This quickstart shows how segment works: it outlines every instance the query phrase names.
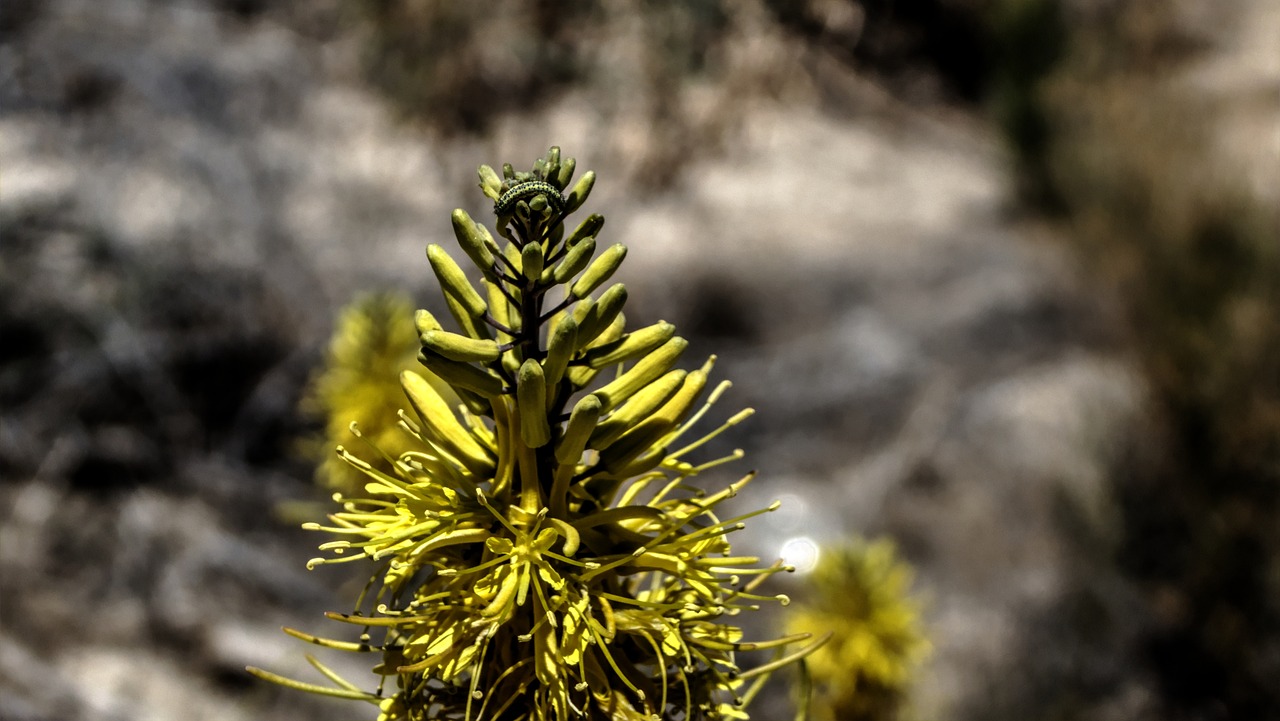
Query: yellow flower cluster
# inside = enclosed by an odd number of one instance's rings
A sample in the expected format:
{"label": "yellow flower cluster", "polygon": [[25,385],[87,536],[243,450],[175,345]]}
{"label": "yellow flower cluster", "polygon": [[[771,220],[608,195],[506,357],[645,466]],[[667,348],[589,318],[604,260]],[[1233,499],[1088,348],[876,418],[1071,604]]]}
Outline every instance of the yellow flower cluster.
{"label": "yellow flower cluster", "polygon": [[[463,210],[453,211],[453,227],[460,246],[482,275],[480,291],[442,247],[430,245],[426,252],[459,333],[449,331],[427,310],[412,316],[419,362],[447,386],[444,390],[414,369],[398,373],[402,402],[348,429],[366,447],[358,453],[339,445],[337,456],[362,479],[334,495],[339,507],[324,522],[305,525],[335,536],[309,565],[367,562],[377,569],[351,613],[328,616],[362,629],[357,642],[288,632],[315,644],[377,656],[378,690],[365,691],[312,661],[334,685],[313,685],[252,668],[252,673],[288,686],[378,704],[381,719],[623,720],[747,718],[743,709],[771,671],[815,649],[821,642],[789,650],[811,634],[747,643],[728,619],[763,602],[787,598],[756,593],[758,584],[784,566],[758,566],[758,558],[732,555],[727,535],[767,508],[723,520],[719,507],[751,479],[750,475],[713,494],[690,483],[698,474],[742,456],[741,451],[699,463],[688,459],[710,440],[751,414],[742,410],[705,435],[692,431],[730,384],[708,387],[714,356],[692,372],[674,368],[687,344],[665,321],[628,332],[622,311],[628,295],[620,283],[598,292],[626,256],[621,244],[595,253],[603,218],[592,214],[568,234],[563,220],[583,204],[595,180],[588,172],[570,188],[575,163],[554,148],[527,173],[480,167],[481,188],[493,202],[501,244]],[[318,394],[330,410],[370,408],[385,402],[385,379],[372,379],[367,390],[334,372]],[[392,337],[361,329],[368,308],[347,317],[332,355],[335,366]],[[776,648],[775,659],[751,669],[738,666],[737,651]],[[348,362],[351,379],[395,364]]]}
{"label": "yellow flower cluster", "polygon": [[818,566],[810,577],[810,594],[805,602],[794,607],[788,615],[787,629],[793,633],[831,633],[831,640],[805,660],[816,688],[811,708],[817,721],[889,721],[896,718],[917,667],[931,649],[922,629],[919,606],[908,594],[913,578],[911,567],[897,559],[895,546],[888,538],[869,542],[855,538],[844,545],[824,550]]}
{"label": "yellow flower cluster", "polygon": [[[332,489],[346,493],[359,490],[365,483],[365,475],[329,450],[350,440],[350,426],[354,424],[376,445],[393,457],[410,449],[411,439],[400,430],[397,409],[404,405],[404,394],[399,381],[400,372],[418,368],[419,341],[412,325],[413,305],[406,294],[387,292],[362,296],[343,309],[337,321],[323,370],[313,380],[303,406],[305,411],[324,420],[323,452],[318,472],[319,480]],[[428,373],[422,373],[437,390],[456,400],[445,384]]]}

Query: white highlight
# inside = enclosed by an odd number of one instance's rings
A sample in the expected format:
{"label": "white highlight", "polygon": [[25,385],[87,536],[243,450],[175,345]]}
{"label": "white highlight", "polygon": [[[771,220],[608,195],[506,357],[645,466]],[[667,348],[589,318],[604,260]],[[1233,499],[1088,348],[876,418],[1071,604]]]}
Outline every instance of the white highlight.
{"label": "white highlight", "polygon": [[798,574],[806,574],[812,571],[817,564],[820,554],[820,548],[814,540],[806,536],[800,536],[787,539],[782,545],[778,555],[786,565],[793,566]]}

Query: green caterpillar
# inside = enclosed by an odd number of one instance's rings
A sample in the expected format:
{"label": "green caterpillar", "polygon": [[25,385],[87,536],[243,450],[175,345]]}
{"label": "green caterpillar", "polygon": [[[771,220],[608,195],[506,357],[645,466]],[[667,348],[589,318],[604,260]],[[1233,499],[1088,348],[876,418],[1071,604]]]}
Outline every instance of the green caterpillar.
{"label": "green caterpillar", "polygon": [[494,214],[500,217],[511,213],[519,201],[527,201],[538,195],[545,195],[548,203],[557,214],[563,212],[565,205],[563,197],[559,189],[549,183],[542,181],[526,181],[509,188],[494,204]]}

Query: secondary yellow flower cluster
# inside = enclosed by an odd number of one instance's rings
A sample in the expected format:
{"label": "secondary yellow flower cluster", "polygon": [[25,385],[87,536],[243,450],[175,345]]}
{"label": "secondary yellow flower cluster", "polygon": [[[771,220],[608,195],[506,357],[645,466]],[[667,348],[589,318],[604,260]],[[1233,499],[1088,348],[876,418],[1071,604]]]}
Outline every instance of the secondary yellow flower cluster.
{"label": "secondary yellow flower cluster", "polygon": [[[784,566],[759,567],[757,558],[732,555],[727,535],[767,508],[724,520],[719,507],[752,479],[750,475],[712,494],[690,483],[700,473],[742,456],[741,451],[699,463],[688,459],[708,441],[751,414],[743,410],[701,436],[692,430],[730,384],[708,385],[714,357],[692,372],[674,368],[687,345],[665,321],[628,332],[622,311],[628,296],[622,283],[600,290],[626,256],[622,244],[595,252],[603,218],[592,214],[567,234],[564,219],[584,203],[596,176],[588,172],[571,187],[575,162],[554,148],[527,173],[480,167],[481,188],[493,202],[501,244],[462,209],[452,213],[456,240],[482,276],[479,290],[444,249],[432,244],[426,252],[459,333],[449,331],[427,310],[414,315],[420,363],[448,387],[443,390],[413,369],[399,373],[405,408],[396,411],[397,440],[373,439],[354,423],[349,433],[365,441],[359,453],[339,445],[338,457],[364,479],[353,491],[334,494],[339,507],[326,521],[305,526],[335,535],[309,565],[364,561],[378,568],[352,612],[328,617],[363,629],[356,641],[326,639],[290,629],[292,635],[323,646],[377,655],[378,690],[366,691],[312,661],[334,685],[312,685],[251,668],[259,676],[308,691],[368,701],[380,706],[380,719],[626,720],[747,718],[743,709],[771,671],[815,649],[821,642],[786,652],[810,633],[752,644],[727,620],[763,601],[787,599],[757,593],[758,584]],[[776,648],[775,659],[750,669],[739,668],[737,651]],[[356,344],[377,334],[350,332]]]}
{"label": "secondary yellow flower cluster", "polygon": [[[318,471],[319,480],[333,490],[348,493],[363,488],[367,477],[330,450],[349,436],[349,427],[355,423],[367,438],[390,456],[396,457],[411,448],[412,439],[401,430],[396,410],[405,404],[399,377],[402,371],[420,368],[416,359],[419,343],[412,322],[414,309],[409,298],[401,293],[379,293],[362,296],[345,308],[338,319],[323,370],[313,381],[303,409],[325,421],[323,440],[316,443],[326,445]],[[436,389],[456,401],[447,385],[428,373],[423,373]]]}
{"label": "secondary yellow flower cluster", "polygon": [[809,580],[810,597],[788,613],[788,630],[794,633],[816,632],[832,634],[830,642],[805,659],[815,687],[811,710],[816,721],[889,721],[896,718],[916,669],[931,649],[922,629],[919,606],[909,595],[913,572],[906,563],[898,560],[894,544],[888,539],[869,541],[855,538],[844,545],[827,549]]}

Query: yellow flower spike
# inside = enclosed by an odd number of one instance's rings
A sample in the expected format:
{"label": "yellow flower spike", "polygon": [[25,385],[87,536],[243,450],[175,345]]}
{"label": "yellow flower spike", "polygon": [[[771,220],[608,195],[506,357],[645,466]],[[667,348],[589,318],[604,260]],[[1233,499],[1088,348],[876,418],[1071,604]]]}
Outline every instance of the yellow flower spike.
{"label": "yellow flower spike", "polygon": [[[772,641],[748,642],[726,620],[765,601],[786,601],[754,591],[779,565],[760,567],[753,557],[732,555],[728,536],[761,510],[722,520],[716,508],[746,481],[709,493],[694,485],[698,475],[742,455],[687,460],[709,440],[746,417],[741,413],[672,454],[667,449],[702,418],[727,385],[703,398],[714,358],[692,371],[674,368],[686,344],[665,321],[627,333],[626,288],[620,282],[591,298],[618,269],[626,250],[616,245],[592,260],[604,219],[594,214],[566,235],[568,219],[595,182],[590,172],[566,192],[575,164],[554,148],[528,172],[480,168],[480,187],[495,204],[498,233],[509,241],[499,250],[488,230],[461,210],[451,216],[459,244],[484,277],[480,293],[446,252],[432,245],[427,253],[457,327],[447,329],[425,310],[404,323],[413,351],[432,374],[369,364],[395,390],[352,432],[370,443],[359,455],[341,447],[337,456],[360,480],[338,495],[328,521],[304,526],[333,536],[310,565],[369,562],[371,575],[352,612],[328,617],[358,628],[359,640],[327,639],[291,630],[298,639],[339,651],[377,654],[378,691],[366,694],[317,665],[332,687],[282,680],[287,686],[376,702],[387,720],[647,721],[745,718],[743,706],[761,686],[744,687],[737,652],[777,647],[782,654],[756,674],[757,680],[790,658],[807,637],[800,632]],[[610,379],[593,392],[589,386],[600,372]],[[384,418],[390,435],[374,432]]]}
{"label": "yellow flower spike", "polygon": [[[322,460],[317,475],[326,486],[346,491],[360,486],[363,476],[329,451],[332,447],[350,440],[349,426],[355,420],[374,442],[394,455],[410,448],[411,439],[400,432],[394,417],[395,409],[405,405],[396,378],[401,370],[419,367],[416,361],[418,346],[413,328],[406,320],[414,316],[409,297],[398,294],[373,294],[358,298],[342,311],[335,328],[324,371],[316,375],[304,401],[304,410],[324,421],[324,439],[316,441],[316,456]],[[448,390],[442,382],[432,376],[428,381]]]}
{"label": "yellow flower spike", "polygon": [[915,673],[930,649],[920,621],[920,604],[908,595],[913,575],[910,567],[898,559],[894,544],[886,539],[871,541],[855,538],[840,545],[823,549],[818,566],[810,577],[810,592],[804,602],[788,615],[789,632],[831,631],[831,641],[807,660],[815,690],[812,709],[819,720],[892,718],[907,696]]}

